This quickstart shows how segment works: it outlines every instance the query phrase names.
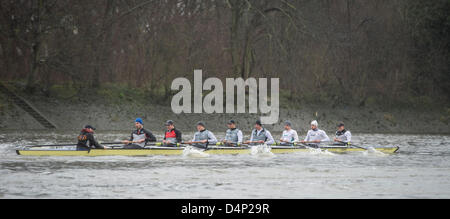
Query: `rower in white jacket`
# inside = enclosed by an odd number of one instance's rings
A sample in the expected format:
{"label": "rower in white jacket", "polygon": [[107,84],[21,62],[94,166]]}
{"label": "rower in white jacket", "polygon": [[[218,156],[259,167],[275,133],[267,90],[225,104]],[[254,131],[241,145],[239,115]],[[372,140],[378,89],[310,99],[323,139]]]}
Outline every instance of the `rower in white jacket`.
{"label": "rower in white jacket", "polygon": [[296,130],[292,129],[291,127],[292,125],[290,121],[286,121],[285,124],[285,130],[284,130],[280,139],[280,141],[281,145],[292,146],[294,143],[299,142],[299,138]]}
{"label": "rower in white jacket", "polygon": [[305,143],[313,143],[313,145],[317,145],[318,143],[330,141],[330,140],[325,131],[318,129],[318,122],[315,120],[311,122],[311,130],[308,131],[307,134],[306,138],[302,141],[300,142]]}

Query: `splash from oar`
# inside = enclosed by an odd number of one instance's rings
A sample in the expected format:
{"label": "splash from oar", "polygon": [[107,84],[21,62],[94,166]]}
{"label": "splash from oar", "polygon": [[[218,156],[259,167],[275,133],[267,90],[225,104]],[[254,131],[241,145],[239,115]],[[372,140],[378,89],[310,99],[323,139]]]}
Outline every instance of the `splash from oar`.
{"label": "splash from oar", "polygon": [[299,143],[301,145],[307,148],[308,149],[310,154],[317,155],[323,155],[334,156],[337,155],[333,153],[328,151],[329,150],[319,148],[315,148],[308,145],[307,144]]}
{"label": "splash from oar", "polygon": [[200,158],[209,157],[210,155],[204,152],[203,149],[192,147],[194,146],[187,146],[183,151],[183,156],[188,157]]}
{"label": "splash from oar", "polygon": [[328,151],[329,150],[325,150],[320,148],[314,148],[310,147],[309,149],[309,153],[315,155],[321,155],[334,156],[337,155],[333,153]]}
{"label": "splash from oar", "polygon": [[379,156],[388,156],[388,155],[380,151],[379,151],[372,147],[368,147],[366,151],[363,152],[364,155],[370,155],[368,154]]}
{"label": "splash from oar", "polygon": [[252,146],[251,149],[251,155],[254,155],[262,157],[271,157],[275,156],[271,151],[271,147],[266,144],[262,145]]}

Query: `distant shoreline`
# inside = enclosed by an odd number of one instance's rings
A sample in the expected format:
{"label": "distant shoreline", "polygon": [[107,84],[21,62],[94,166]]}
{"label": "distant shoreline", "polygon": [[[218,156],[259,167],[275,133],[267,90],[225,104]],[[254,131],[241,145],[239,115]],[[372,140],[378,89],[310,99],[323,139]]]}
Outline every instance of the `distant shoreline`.
{"label": "distant shoreline", "polygon": [[[250,132],[258,115],[250,114],[174,114],[169,106],[131,102],[119,103],[109,103],[101,99],[85,101],[64,100],[48,98],[28,97],[28,100],[61,130],[78,130],[86,124],[94,125],[99,130],[120,131],[133,129],[133,122],[136,117],[142,117],[146,128],[158,132],[164,129],[164,122],[169,119],[174,120],[177,128],[185,132],[194,131],[196,121],[206,121],[207,128],[213,131],[222,131],[226,129],[225,122],[232,118],[238,122],[238,127],[246,132]],[[334,130],[337,122],[342,121],[346,123],[348,129],[355,133],[404,134],[450,134],[450,126],[446,123],[448,119],[448,109],[418,110],[413,108],[405,109],[375,109],[371,107],[360,107],[350,106],[339,108],[334,108],[326,106],[302,106],[297,109],[280,108],[280,118],[277,124],[266,126],[268,130],[274,132],[283,130],[283,124],[285,120],[290,120],[293,124],[293,128],[304,134],[309,128],[309,122],[314,119],[319,121],[319,128],[330,132]],[[0,113],[0,130],[42,130],[41,125],[25,112],[3,97],[3,106]]]}

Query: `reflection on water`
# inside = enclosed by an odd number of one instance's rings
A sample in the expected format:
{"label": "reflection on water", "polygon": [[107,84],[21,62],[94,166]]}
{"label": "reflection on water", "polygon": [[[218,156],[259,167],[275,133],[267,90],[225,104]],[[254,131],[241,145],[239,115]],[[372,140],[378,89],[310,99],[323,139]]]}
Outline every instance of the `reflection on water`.
{"label": "reflection on water", "polygon": [[[450,198],[450,136],[436,135],[355,134],[355,144],[367,146],[382,146],[395,145],[401,148],[398,154],[388,156],[372,151],[344,154],[320,153],[313,150],[307,153],[281,154],[267,156],[243,155],[175,156],[119,157],[25,157],[16,155],[14,150],[16,146],[35,144],[48,144],[72,142],[77,133],[69,133],[27,132],[23,133],[15,132],[0,133],[0,198]],[[117,141],[128,137],[128,133],[111,132],[97,134],[99,140],[106,142]],[[190,133],[183,136],[187,139],[193,135]]]}

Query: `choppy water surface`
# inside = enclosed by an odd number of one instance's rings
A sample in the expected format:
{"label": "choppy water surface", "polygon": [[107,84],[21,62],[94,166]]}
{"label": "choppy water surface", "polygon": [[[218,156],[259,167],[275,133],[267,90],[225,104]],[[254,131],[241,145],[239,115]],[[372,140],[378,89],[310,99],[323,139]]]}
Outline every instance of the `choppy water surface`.
{"label": "choppy water surface", "polygon": [[[14,149],[20,145],[61,143],[72,142],[78,133],[18,132],[1,132],[0,137],[0,198],[450,198],[450,136],[440,135],[398,135],[376,134],[354,134],[354,142],[363,145],[392,145],[401,146],[398,154],[386,156],[375,153],[362,152],[347,154],[313,153],[280,154],[272,156],[236,155],[213,155],[203,158],[176,156],[127,157],[26,157],[16,155]],[[104,142],[125,139],[129,136],[127,132],[97,133],[97,138]],[[185,135],[186,140],[191,136]]]}

